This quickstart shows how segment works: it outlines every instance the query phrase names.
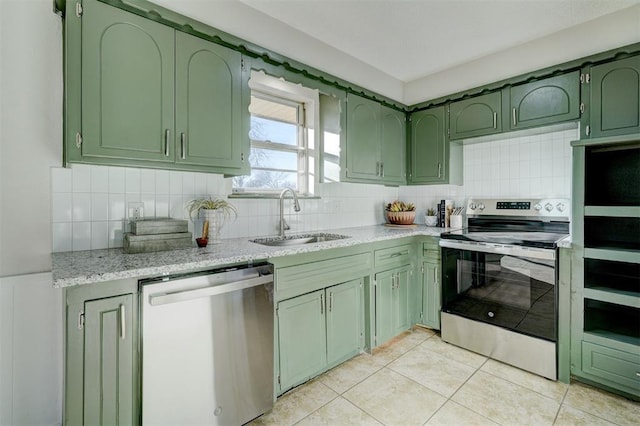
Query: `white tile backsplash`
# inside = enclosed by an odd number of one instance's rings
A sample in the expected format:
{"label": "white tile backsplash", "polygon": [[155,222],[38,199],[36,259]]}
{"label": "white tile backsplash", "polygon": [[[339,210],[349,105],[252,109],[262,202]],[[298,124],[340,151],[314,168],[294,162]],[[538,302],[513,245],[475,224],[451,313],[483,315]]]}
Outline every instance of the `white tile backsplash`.
{"label": "white tile backsplash", "polygon": [[[418,212],[416,222],[423,223],[423,215],[428,207],[434,207],[442,199],[452,199],[458,205],[462,205],[467,197],[570,197],[571,179],[571,154],[570,141],[580,138],[577,128],[530,136],[524,136],[474,143],[464,142],[464,182],[462,186],[449,185],[405,186],[398,188],[376,185],[337,183],[316,185],[319,199],[301,199],[301,212],[294,213],[290,199],[285,201],[285,217],[292,229],[288,232],[303,232],[332,228],[373,225],[384,221],[383,212],[384,204],[399,198],[416,204]],[[145,217],[169,217],[189,219],[183,205],[191,199],[201,196],[226,197],[231,191],[231,180],[215,174],[102,166],[74,165],[70,169],[52,168],[52,198],[53,248],[55,252],[64,251],[122,247],[123,234],[130,228],[126,218],[127,204],[133,201],[144,203]],[[238,211],[238,218],[227,222],[220,233],[224,238],[274,235],[277,231],[279,201],[275,199],[231,199]],[[189,221],[189,230],[198,235],[202,229],[202,220]]]}

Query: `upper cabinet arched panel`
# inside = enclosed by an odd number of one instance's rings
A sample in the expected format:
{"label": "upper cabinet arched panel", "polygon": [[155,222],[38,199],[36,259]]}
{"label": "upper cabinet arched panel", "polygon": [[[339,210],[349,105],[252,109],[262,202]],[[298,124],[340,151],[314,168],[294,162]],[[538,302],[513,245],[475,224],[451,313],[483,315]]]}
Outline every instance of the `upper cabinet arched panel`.
{"label": "upper cabinet arched panel", "polygon": [[215,164],[227,167],[233,167],[241,161],[241,137],[239,133],[241,127],[241,54],[184,33],[176,33],[176,129],[178,141],[177,152],[177,161],[186,164],[200,165]]}
{"label": "upper cabinet arched panel", "polygon": [[502,131],[501,108],[501,92],[495,92],[484,95],[452,103],[450,107],[451,139],[462,139],[498,133]]}
{"label": "upper cabinet arched panel", "polygon": [[174,31],[167,27],[98,2],[87,2],[83,17],[82,62],[82,110],[83,132],[82,155],[86,157],[138,159],[164,162],[173,161],[173,142],[165,136],[173,132]]}
{"label": "upper cabinet arched panel", "polygon": [[570,73],[533,82],[516,86],[510,88],[510,130],[545,125],[565,121],[575,120],[579,118],[580,89],[579,72],[575,71]]}
{"label": "upper cabinet arched panel", "polygon": [[597,137],[614,136],[624,134],[640,133],[640,55],[592,67],[591,72],[591,94],[590,98],[591,114],[591,137]]}

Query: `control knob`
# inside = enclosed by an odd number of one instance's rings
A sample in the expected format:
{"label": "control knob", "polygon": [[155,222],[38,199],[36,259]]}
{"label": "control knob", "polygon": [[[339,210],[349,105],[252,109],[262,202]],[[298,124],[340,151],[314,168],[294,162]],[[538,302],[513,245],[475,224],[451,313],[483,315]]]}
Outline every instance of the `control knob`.
{"label": "control knob", "polygon": [[544,206],[547,211],[550,212],[553,210],[553,205],[549,203],[546,203],[545,206]]}
{"label": "control knob", "polygon": [[475,203],[471,202],[469,205],[469,209],[474,210],[475,210],[477,206],[476,205]]}
{"label": "control knob", "polygon": [[540,211],[542,209],[542,205],[540,203],[536,203],[534,206],[534,210],[536,211]]}
{"label": "control knob", "polygon": [[556,207],[559,212],[563,212],[565,209],[565,205],[561,202],[557,204]]}
{"label": "control knob", "polygon": [[478,206],[478,208],[481,212],[482,211],[485,209],[485,205],[482,203],[481,202]]}

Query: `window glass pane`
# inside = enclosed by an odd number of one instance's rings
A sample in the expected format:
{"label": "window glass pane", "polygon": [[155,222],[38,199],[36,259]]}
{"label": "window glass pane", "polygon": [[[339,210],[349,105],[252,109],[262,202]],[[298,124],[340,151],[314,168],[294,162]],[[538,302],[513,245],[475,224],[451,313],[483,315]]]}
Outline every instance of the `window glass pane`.
{"label": "window glass pane", "polygon": [[266,149],[252,148],[251,150],[250,163],[252,167],[292,170],[298,170],[298,157],[296,152],[286,152]]}
{"label": "window glass pane", "polygon": [[298,108],[297,106],[280,103],[254,96],[252,96],[249,108],[250,115],[256,115],[296,124],[298,123]]}
{"label": "window glass pane", "polygon": [[251,173],[251,176],[245,179],[242,186],[245,188],[262,189],[281,189],[285,187],[290,187],[297,191],[298,190],[297,177],[297,172],[288,172],[257,170],[253,169]]}
{"label": "window glass pane", "polygon": [[297,145],[297,125],[293,124],[285,123],[252,116],[251,119],[251,128],[249,134],[250,139],[275,142],[295,146]]}

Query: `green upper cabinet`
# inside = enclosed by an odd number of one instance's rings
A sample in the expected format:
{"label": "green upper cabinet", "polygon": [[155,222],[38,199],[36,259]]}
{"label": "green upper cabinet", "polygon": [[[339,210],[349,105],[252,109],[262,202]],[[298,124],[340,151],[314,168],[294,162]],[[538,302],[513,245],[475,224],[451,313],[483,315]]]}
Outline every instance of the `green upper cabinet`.
{"label": "green upper cabinet", "polygon": [[380,175],[379,147],[381,139],[380,130],[380,104],[370,100],[353,95],[349,95],[347,101],[347,135],[346,158],[346,175],[347,179],[377,181]]}
{"label": "green upper cabinet", "polygon": [[502,97],[500,92],[494,92],[456,102],[450,103],[450,136],[451,140],[462,139],[493,134],[502,132],[502,120],[501,116],[502,108]]}
{"label": "green upper cabinet", "polygon": [[347,128],[346,147],[346,160],[345,181],[360,182],[397,184],[404,183],[405,179],[404,167],[406,134],[404,113],[391,109],[371,100],[350,94],[347,100],[347,107],[346,124]]}
{"label": "green upper cabinet", "polygon": [[405,184],[406,144],[406,118],[405,113],[381,105],[381,120],[382,132],[380,152],[381,176],[383,182],[393,184]]}
{"label": "green upper cabinet", "polygon": [[177,163],[204,166],[212,165],[234,168],[242,165],[242,149],[243,139],[241,134],[242,126],[241,85],[241,54],[185,33],[176,32],[176,111]]}
{"label": "green upper cabinet", "polygon": [[509,89],[510,130],[516,130],[524,128],[553,124],[559,122],[580,119],[580,78],[579,71],[573,72],[529,83],[514,86]]}
{"label": "green upper cabinet", "polygon": [[590,132],[586,135],[593,138],[640,133],[640,55],[591,67],[590,74],[590,101],[589,105],[590,115]]}
{"label": "green upper cabinet", "polygon": [[413,113],[411,117],[410,169],[409,182],[414,184],[435,183],[446,183],[448,174],[447,163],[448,152],[446,140],[445,106],[438,107]]}
{"label": "green upper cabinet", "polygon": [[[242,69],[242,55],[238,52],[179,31],[159,23],[94,0],[83,2],[83,17],[72,16],[67,24],[66,94],[65,161],[226,173],[232,175],[248,173],[248,163],[243,160],[249,149],[248,76]],[[78,44],[76,38],[81,38],[79,54],[74,48]],[[77,73],[81,73],[81,82],[77,83]],[[81,19],[81,25],[76,24],[75,19]]]}
{"label": "green upper cabinet", "polygon": [[168,27],[96,1],[85,1],[82,30],[82,158],[90,163],[92,159],[113,160],[143,160],[149,163],[172,163],[174,159],[173,135],[174,123],[174,30]]}

